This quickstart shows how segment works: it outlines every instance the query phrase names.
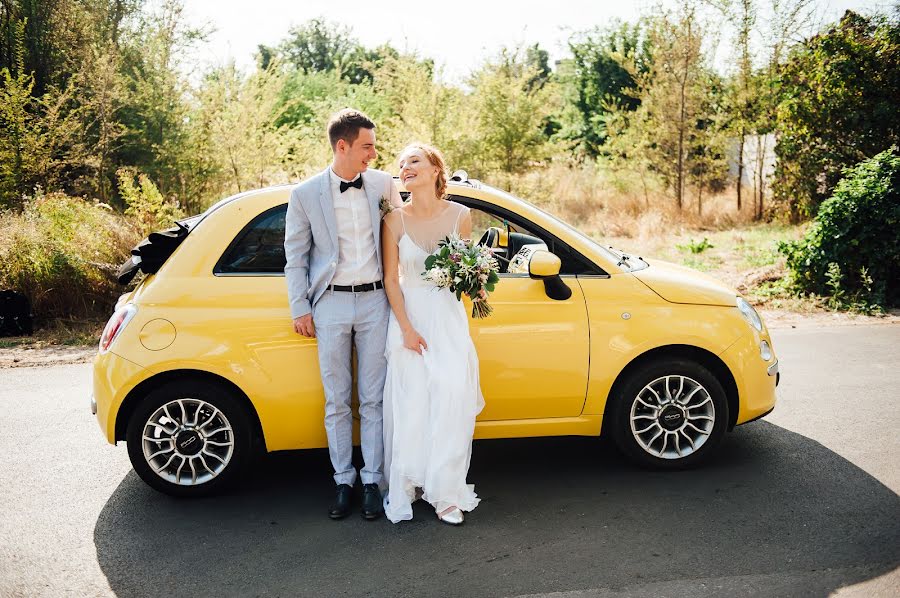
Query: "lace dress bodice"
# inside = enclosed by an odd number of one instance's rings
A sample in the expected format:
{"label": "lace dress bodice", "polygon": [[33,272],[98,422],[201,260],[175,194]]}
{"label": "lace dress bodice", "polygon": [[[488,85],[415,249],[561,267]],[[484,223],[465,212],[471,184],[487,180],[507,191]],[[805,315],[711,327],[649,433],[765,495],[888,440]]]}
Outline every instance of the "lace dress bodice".
{"label": "lace dress bodice", "polygon": [[407,287],[418,286],[434,286],[423,278],[422,274],[425,270],[424,260],[439,247],[439,242],[453,233],[459,234],[459,223],[468,208],[457,203],[447,202],[445,209],[432,219],[418,219],[400,209],[397,210],[399,218],[395,222],[399,222],[399,231],[390,230],[398,244],[400,278],[401,286]]}

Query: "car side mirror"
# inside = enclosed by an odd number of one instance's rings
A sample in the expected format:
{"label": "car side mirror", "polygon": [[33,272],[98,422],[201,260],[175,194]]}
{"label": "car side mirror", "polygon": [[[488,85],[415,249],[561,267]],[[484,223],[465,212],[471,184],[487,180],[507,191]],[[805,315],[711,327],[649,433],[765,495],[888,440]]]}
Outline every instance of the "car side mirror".
{"label": "car side mirror", "polygon": [[549,251],[531,246],[525,246],[517,253],[510,268],[510,272],[526,270],[522,266],[527,264],[527,273],[533,279],[538,279],[543,281],[546,293],[549,298],[556,300],[565,300],[571,298],[572,292],[559,275],[561,267],[561,259]]}

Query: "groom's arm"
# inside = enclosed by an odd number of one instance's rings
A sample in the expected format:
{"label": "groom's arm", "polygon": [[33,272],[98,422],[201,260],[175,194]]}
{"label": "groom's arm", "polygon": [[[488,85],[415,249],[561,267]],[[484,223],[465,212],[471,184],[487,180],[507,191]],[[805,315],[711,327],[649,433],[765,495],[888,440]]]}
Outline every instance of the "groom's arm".
{"label": "groom's arm", "polygon": [[285,240],[284,244],[286,261],[285,271],[291,315],[297,329],[297,320],[301,318],[309,318],[309,334],[304,330],[296,329],[305,336],[312,336],[311,307],[308,297],[309,281],[309,261],[312,242],[311,226],[307,215],[300,201],[299,192],[299,186],[293,190],[288,205],[286,216]]}

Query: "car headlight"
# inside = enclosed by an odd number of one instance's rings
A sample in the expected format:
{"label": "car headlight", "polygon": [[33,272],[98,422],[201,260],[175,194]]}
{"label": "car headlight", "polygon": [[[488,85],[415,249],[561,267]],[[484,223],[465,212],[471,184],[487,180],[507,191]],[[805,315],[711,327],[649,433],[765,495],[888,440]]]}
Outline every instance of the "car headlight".
{"label": "car headlight", "polygon": [[736,305],[744,318],[752,327],[758,331],[762,332],[762,320],[753,307],[742,297],[736,297]]}

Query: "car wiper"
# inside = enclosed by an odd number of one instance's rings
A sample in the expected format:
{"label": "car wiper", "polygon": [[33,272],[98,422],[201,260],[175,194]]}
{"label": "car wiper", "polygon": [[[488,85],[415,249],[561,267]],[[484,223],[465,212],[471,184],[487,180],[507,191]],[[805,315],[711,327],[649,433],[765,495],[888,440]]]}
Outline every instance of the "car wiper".
{"label": "car wiper", "polygon": [[645,268],[647,263],[639,256],[634,256],[618,249],[616,249],[611,246],[607,246],[607,249],[613,253],[618,259],[616,265],[617,267],[626,266],[632,271]]}

